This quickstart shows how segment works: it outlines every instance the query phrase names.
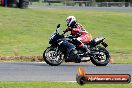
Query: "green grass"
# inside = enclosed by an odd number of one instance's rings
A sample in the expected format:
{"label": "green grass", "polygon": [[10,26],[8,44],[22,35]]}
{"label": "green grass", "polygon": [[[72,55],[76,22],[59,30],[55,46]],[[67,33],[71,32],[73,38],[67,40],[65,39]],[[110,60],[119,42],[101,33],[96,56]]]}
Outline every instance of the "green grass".
{"label": "green grass", "polygon": [[[125,54],[123,55],[128,56],[130,56],[128,61],[127,62],[131,63],[132,61],[131,57],[132,55],[132,13],[120,12],[115,12],[99,11],[81,10],[77,10],[57,9],[25,9],[5,8],[1,8],[0,6],[0,56],[13,56],[17,54],[18,55],[30,55],[28,56],[35,55],[42,55],[44,49],[49,46],[48,43],[49,38],[51,34],[55,31],[56,26],[59,22],[60,23],[63,31],[66,27],[66,23],[65,21],[67,16],[72,15],[73,15],[77,18],[79,23],[80,23],[92,34],[93,38],[101,35],[105,37],[106,37],[106,41],[109,45],[108,49],[112,55],[112,58],[116,59],[115,61],[119,61],[118,64],[120,61],[120,56],[124,61],[125,59],[126,58],[119,55]],[[119,57],[115,58],[113,57],[116,53]]]}
{"label": "green grass", "polygon": [[103,87],[108,88],[132,88],[132,84],[108,84],[110,85],[106,84],[86,84],[82,86],[78,85],[80,84],[74,83],[70,83],[56,82],[0,82],[0,88],[103,88],[101,87],[105,88]]}

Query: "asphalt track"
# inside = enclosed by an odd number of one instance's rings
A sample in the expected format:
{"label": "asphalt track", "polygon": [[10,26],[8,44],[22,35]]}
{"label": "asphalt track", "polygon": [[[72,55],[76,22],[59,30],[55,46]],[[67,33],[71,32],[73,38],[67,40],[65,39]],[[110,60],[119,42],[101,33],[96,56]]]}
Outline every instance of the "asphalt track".
{"label": "asphalt track", "polygon": [[64,63],[59,66],[50,66],[45,63],[26,62],[25,62],[0,62],[0,81],[59,81],[57,82],[64,81],[76,81],[76,76],[78,67],[83,67],[86,71],[87,73],[92,74],[111,74],[109,73],[118,74],[128,74],[132,75],[132,64],[110,64],[106,66],[98,67],[100,66],[94,66],[93,64],[89,63],[78,63],[80,64],[72,63]]}
{"label": "asphalt track", "polygon": [[36,5],[29,5],[29,8],[60,8],[67,9],[80,10],[90,10],[103,11],[111,11],[114,12],[112,11],[117,12],[132,12],[132,7],[85,7],[71,6],[50,6]]}

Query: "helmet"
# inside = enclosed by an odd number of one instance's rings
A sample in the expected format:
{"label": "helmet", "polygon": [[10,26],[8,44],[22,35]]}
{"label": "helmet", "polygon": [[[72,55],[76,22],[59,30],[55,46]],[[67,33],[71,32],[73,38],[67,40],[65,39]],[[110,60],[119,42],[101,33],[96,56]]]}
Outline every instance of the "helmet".
{"label": "helmet", "polygon": [[73,16],[68,16],[66,20],[67,24],[67,26],[71,27],[75,26],[76,22],[77,22],[75,17]]}

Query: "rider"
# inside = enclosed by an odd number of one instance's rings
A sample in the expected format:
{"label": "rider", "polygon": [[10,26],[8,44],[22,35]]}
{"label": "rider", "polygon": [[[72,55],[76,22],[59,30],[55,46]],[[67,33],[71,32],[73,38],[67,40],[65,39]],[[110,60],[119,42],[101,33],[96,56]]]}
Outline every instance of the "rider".
{"label": "rider", "polygon": [[83,51],[85,55],[91,52],[90,51],[87,47],[88,46],[84,45],[84,43],[89,42],[93,39],[92,38],[91,34],[86,31],[81,24],[79,24],[74,16],[68,16],[66,20],[67,24],[67,26],[68,26],[64,32],[64,34],[69,31],[71,31],[71,35],[76,38],[72,39],[77,42],[77,47],[83,50]]}

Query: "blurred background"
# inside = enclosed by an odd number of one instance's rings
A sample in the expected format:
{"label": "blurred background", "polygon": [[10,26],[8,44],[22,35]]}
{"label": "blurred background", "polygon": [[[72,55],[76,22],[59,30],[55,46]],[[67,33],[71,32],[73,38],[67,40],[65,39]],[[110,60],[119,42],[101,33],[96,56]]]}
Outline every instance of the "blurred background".
{"label": "blurred background", "polygon": [[0,5],[3,6],[8,7],[6,6],[12,7],[27,8],[29,4],[30,5],[35,5],[50,6],[71,6],[86,7],[132,7],[132,0],[0,0]]}

